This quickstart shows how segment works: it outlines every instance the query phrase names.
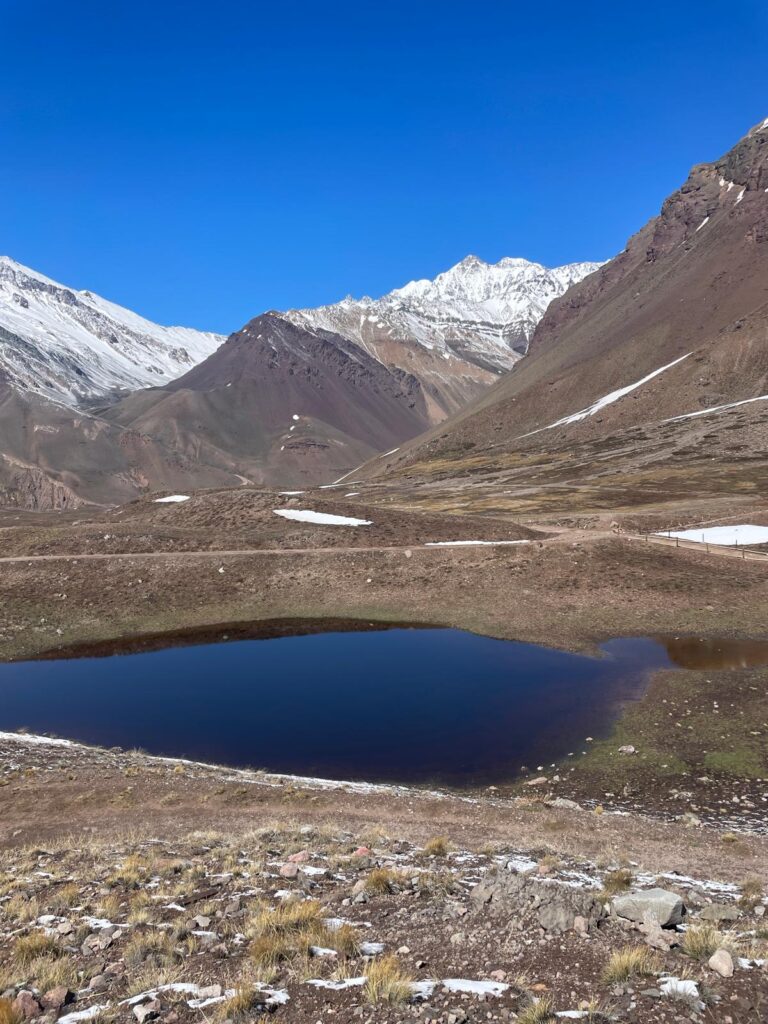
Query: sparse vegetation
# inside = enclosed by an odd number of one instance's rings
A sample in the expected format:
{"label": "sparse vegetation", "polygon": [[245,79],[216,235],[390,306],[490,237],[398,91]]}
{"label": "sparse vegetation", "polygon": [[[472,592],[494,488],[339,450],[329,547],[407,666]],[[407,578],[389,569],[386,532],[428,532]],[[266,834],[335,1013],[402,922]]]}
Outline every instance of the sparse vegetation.
{"label": "sparse vegetation", "polygon": [[425,843],[424,850],[424,856],[431,857],[442,858],[446,857],[450,849],[448,839],[444,836],[434,836]]}
{"label": "sparse vegetation", "polygon": [[6,998],[0,998],[0,1024],[21,1024],[22,1020],[21,1014],[15,1009],[10,999]]}
{"label": "sparse vegetation", "polygon": [[613,952],[603,972],[603,979],[606,984],[613,984],[625,982],[634,977],[652,976],[660,971],[661,965],[658,956],[645,946],[628,946]]}
{"label": "sparse vegetation", "polygon": [[371,1003],[404,1003],[410,998],[412,977],[404,971],[397,957],[393,954],[388,954],[375,959],[370,963],[366,972],[365,993],[367,1000]]}
{"label": "sparse vegetation", "polygon": [[708,959],[717,950],[722,948],[736,954],[737,945],[733,937],[723,933],[712,923],[700,923],[688,928],[684,935],[682,945],[683,952],[694,959],[703,961]]}
{"label": "sparse vegetation", "polygon": [[409,879],[403,872],[388,868],[376,868],[370,872],[365,882],[365,889],[368,893],[381,895],[392,893],[409,884]]}
{"label": "sparse vegetation", "polygon": [[554,1010],[554,1002],[551,996],[545,996],[531,1003],[521,1011],[517,1019],[518,1024],[549,1024],[557,1019]]}
{"label": "sparse vegetation", "polygon": [[762,901],[764,893],[763,885],[760,879],[754,878],[750,878],[743,881],[741,887],[741,895],[739,899],[739,905],[743,908],[749,911],[753,911],[758,904]]}
{"label": "sparse vegetation", "polygon": [[49,958],[58,956],[61,951],[53,938],[41,932],[34,932],[16,939],[13,949],[13,955],[16,962],[21,966],[28,967],[32,962],[41,958]]}
{"label": "sparse vegetation", "polygon": [[614,896],[627,890],[631,887],[633,880],[632,872],[627,868],[618,868],[607,873],[603,881],[603,891],[608,896]]}

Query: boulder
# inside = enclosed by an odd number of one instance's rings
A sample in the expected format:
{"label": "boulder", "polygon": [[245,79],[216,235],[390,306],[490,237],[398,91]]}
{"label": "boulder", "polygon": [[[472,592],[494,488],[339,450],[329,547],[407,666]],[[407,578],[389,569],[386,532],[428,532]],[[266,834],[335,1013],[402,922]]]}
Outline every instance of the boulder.
{"label": "boulder", "polygon": [[731,955],[727,950],[720,948],[710,958],[708,962],[709,968],[725,979],[733,976],[734,970],[734,963]]}
{"label": "boulder", "polygon": [[43,1007],[48,1010],[59,1010],[66,1005],[73,1001],[75,997],[73,992],[65,986],[57,986],[45,992],[41,998],[41,1002]]}
{"label": "boulder", "polygon": [[647,922],[649,915],[656,919],[662,928],[674,927],[682,922],[686,909],[680,897],[668,890],[654,888],[649,890],[629,892],[615,897],[611,905],[612,912],[618,916],[638,923]]}
{"label": "boulder", "polygon": [[42,1011],[40,1005],[31,992],[27,990],[21,990],[13,1001],[13,1009],[18,1016],[25,1020],[31,1019],[40,1015]]}
{"label": "boulder", "polygon": [[703,920],[718,923],[725,921],[736,921],[741,916],[741,912],[738,907],[731,905],[711,904],[703,908],[699,916]]}
{"label": "boulder", "polygon": [[546,931],[565,932],[575,928],[576,918],[581,918],[580,926],[589,930],[590,926],[597,923],[606,914],[603,905],[593,892],[576,889],[552,879],[538,879],[533,876],[504,871],[489,873],[472,891],[470,900],[476,909],[495,916],[501,916],[511,919],[533,918]]}

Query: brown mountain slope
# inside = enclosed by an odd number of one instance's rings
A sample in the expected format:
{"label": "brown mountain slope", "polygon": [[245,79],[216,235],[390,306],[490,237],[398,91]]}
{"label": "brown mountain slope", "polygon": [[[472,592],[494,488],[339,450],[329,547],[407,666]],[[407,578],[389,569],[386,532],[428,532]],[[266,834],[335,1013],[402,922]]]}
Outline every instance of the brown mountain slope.
{"label": "brown mountain slope", "polygon": [[[374,463],[354,476],[383,477],[394,486],[407,479],[408,486],[469,473],[475,479],[509,480],[508,467],[534,459],[539,465],[554,451],[566,459],[560,474],[569,472],[567,453],[639,427],[653,446],[659,421],[768,395],[768,120],[755,128],[719,161],[694,167],[684,185],[665,202],[659,215],[630,240],[624,252],[553,302],[536,330],[526,359],[470,407],[410,444],[392,458]],[[719,434],[728,411],[707,413],[665,428],[670,448],[686,448],[688,435]],[[767,403],[757,402],[734,411],[754,456],[768,442],[763,421]],[[634,465],[630,456],[644,447],[625,438],[625,465]],[[582,477],[600,471],[593,458],[582,470]],[[695,440],[689,457],[705,456]]]}
{"label": "brown mountain slope", "polygon": [[89,503],[108,504],[130,500],[145,491],[159,488],[190,489],[202,487],[235,485],[239,482],[234,474],[194,462],[135,429],[124,429],[87,414],[78,413],[40,397],[18,391],[6,383],[0,381],[0,505],[31,509],[62,509]]}
{"label": "brown mountain slope", "polygon": [[106,420],[153,437],[187,457],[238,474],[256,482],[287,486],[326,483],[376,453],[396,446],[428,427],[438,416],[417,378],[399,369],[385,367],[355,344],[329,332],[303,329],[270,312],[256,318],[226,341],[213,355],[167,387],[134,393],[101,414]]}

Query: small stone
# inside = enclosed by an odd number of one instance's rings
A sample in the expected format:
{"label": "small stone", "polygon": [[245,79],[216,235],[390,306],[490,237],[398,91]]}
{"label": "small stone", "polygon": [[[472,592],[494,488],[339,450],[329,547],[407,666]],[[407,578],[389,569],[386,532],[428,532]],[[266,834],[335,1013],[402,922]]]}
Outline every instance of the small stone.
{"label": "small stone", "polygon": [[303,850],[288,856],[288,863],[295,864],[304,863],[310,860],[310,855],[308,851]]}
{"label": "small stone", "polygon": [[709,968],[714,971],[723,978],[729,978],[733,976],[734,970],[733,960],[731,955],[727,950],[720,948],[710,958],[708,962]]}
{"label": "small stone", "polygon": [[297,878],[299,870],[298,865],[289,863],[282,866],[279,870],[280,877],[291,879]]}
{"label": "small stone", "polygon": [[530,780],[527,780],[524,784],[530,787],[536,787],[548,784],[549,779],[545,776],[540,776]]}
{"label": "small stone", "polygon": [[626,744],[628,745],[623,745],[618,748],[618,753],[625,755],[631,755],[636,753],[636,748],[630,744]]}
{"label": "small stone", "polygon": [[583,937],[587,936],[589,932],[589,923],[586,918],[580,915],[575,915],[573,923],[573,928],[575,932]]}
{"label": "small stone", "polygon": [[406,955],[410,953],[410,948],[406,945],[399,947],[396,951],[398,955]]}

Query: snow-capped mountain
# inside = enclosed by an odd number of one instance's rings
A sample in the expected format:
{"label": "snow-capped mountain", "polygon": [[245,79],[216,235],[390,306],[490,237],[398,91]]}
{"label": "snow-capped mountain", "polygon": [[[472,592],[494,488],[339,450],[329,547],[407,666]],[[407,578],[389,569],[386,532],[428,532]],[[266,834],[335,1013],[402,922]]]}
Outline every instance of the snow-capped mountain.
{"label": "snow-capped mountain", "polygon": [[297,325],[333,331],[356,342],[383,361],[387,361],[387,344],[415,342],[448,358],[454,356],[480,367],[497,372],[509,369],[527,350],[529,340],[550,302],[602,264],[593,262],[575,263],[551,269],[521,258],[504,258],[495,264],[489,264],[475,256],[469,256],[433,280],[416,280],[378,299],[347,297],[337,304],[311,309],[291,310],[285,315]]}
{"label": "snow-capped mountain", "polygon": [[124,390],[166,384],[209,356],[224,340],[223,336],[181,327],[163,327],[88,291],[74,291],[6,257],[0,257],[0,376],[21,390],[31,392],[71,407]]}

